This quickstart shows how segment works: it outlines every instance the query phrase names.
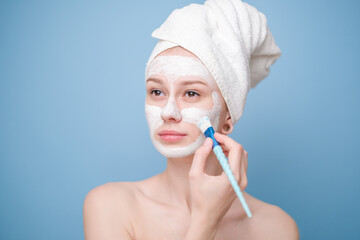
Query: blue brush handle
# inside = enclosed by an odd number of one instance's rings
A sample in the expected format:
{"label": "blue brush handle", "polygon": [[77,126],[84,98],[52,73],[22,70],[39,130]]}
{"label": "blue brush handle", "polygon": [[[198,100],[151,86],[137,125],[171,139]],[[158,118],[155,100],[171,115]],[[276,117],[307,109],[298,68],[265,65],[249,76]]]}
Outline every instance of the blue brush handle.
{"label": "blue brush handle", "polygon": [[222,150],[221,146],[218,145],[213,147],[213,150],[219,161],[231,184],[245,211],[248,217],[251,218],[252,215],[244,198],[241,192],[241,190],[234,176],[228,163],[227,159]]}
{"label": "blue brush handle", "polygon": [[214,136],[215,130],[211,127],[209,127],[204,133],[206,137],[210,137],[213,141],[213,150],[221,165],[229,180],[243,207],[248,217],[251,219],[252,215],[246,202],[241,192],[241,190],[234,176],[228,163],[228,160],[224,154],[220,145],[216,140]]}

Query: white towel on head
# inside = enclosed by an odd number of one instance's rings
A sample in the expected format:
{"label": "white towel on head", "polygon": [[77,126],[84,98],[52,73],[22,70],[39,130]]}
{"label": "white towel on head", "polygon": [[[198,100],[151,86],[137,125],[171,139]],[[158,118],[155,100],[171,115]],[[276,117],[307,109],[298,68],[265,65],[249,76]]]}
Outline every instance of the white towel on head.
{"label": "white towel on head", "polygon": [[213,76],[223,96],[229,110],[233,123],[236,123],[242,115],[249,89],[254,87],[264,78],[269,74],[269,67],[281,56],[281,51],[275,43],[272,35],[267,25],[266,17],[254,7],[240,0],[207,0],[203,5],[199,4],[191,4],[180,9],[175,9],[161,26],[152,33],[153,37],[159,39],[158,43],[155,47],[147,63],[146,72],[151,62],[158,54],[167,49],[176,46],[181,46],[196,55],[205,65]]}

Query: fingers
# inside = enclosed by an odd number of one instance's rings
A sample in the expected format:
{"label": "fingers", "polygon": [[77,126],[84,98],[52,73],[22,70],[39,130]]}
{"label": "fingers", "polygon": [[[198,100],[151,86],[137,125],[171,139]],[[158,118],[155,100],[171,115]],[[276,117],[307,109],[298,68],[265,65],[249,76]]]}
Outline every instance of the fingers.
{"label": "fingers", "polygon": [[219,143],[223,144],[225,149],[228,149],[229,155],[228,153],[229,164],[233,174],[236,180],[239,182],[240,180],[241,174],[240,176],[241,161],[243,149],[242,146],[232,139],[231,138],[221,134],[217,133],[216,132],[214,136]]}
{"label": "fingers", "polygon": [[228,151],[229,155],[228,157],[229,159],[229,164],[234,176],[238,183],[241,190],[243,191],[247,186],[247,158],[248,154],[241,145],[229,137],[218,133],[214,133],[216,134],[214,135],[216,139],[220,144],[224,151]]}
{"label": "fingers", "polygon": [[247,172],[248,164],[248,154],[245,150],[246,155],[246,159],[245,164],[246,170]]}
{"label": "fingers", "polygon": [[228,157],[229,153],[229,149],[224,145],[225,144],[219,143],[226,157]]}
{"label": "fingers", "polygon": [[247,163],[247,153],[246,150],[243,158],[241,162],[241,171],[240,169],[241,175],[241,179],[239,185],[239,186],[242,192],[247,186],[247,165],[246,167]]}
{"label": "fingers", "polygon": [[217,132],[215,132],[214,136],[217,141],[221,144],[228,150],[232,149],[232,148],[237,146],[235,145],[241,145],[239,144],[235,141],[229,137],[225,135],[221,134]]}
{"label": "fingers", "polygon": [[213,143],[211,138],[206,138],[206,139],[202,145],[195,152],[191,168],[190,167],[189,176],[190,178],[198,176],[204,173],[204,170],[207,158],[209,155],[212,149],[212,143]]}

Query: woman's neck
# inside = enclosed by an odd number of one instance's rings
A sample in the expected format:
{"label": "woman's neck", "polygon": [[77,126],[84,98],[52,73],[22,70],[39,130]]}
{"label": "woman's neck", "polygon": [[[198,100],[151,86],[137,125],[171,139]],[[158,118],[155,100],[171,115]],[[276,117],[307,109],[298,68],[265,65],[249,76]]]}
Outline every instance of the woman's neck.
{"label": "woman's neck", "polygon": [[[168,199],[169,203],[177,206],[181,206],[190,211],[190,201],[191,197],[190,196],[189,173],[192,163],[194,155],[191,155],[186,157],[180,158],[167,158],[167,167],[165,171],[160,174],[160,178],[165,187],[168,194]],[[209,175],[220,175],[222,172],[222,168],[215,155],[214,155],[212,151],[207,160],[205,167],[204,172]]]}

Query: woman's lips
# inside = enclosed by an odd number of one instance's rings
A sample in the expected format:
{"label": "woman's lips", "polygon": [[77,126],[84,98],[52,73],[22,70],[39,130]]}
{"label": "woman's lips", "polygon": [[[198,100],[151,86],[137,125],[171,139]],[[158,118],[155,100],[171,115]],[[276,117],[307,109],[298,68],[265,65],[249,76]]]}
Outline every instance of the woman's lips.
{"label": "woman's lips", "polygon": [[175,142],[181,140],[184,136],[185,138],[186,134],[180,133],[173,130],[164,130],[159,133],[160,138],[165,141],[170,142]]}

